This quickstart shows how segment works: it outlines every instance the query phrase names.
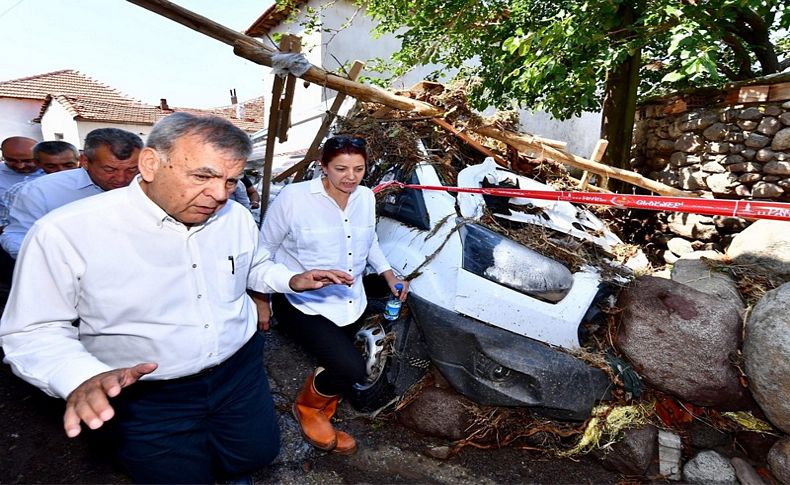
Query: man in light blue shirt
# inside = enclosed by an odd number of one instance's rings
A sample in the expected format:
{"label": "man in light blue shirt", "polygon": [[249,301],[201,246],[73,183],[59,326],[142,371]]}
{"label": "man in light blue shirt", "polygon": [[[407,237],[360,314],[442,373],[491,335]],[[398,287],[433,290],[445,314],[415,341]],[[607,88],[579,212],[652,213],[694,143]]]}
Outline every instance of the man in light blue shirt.
{"label": "man in light blue shirt", "polygon": [[19,191],[9,213],[9,223],[0,237],[0,244],[5,252],[15,260],[27,232],[38,219],[55,209],[74,201],[110,190],[127,186],[138,172],[137,163],[138,155],[143,145],[142,140],[135,134],[124,130],[113,128],[103,128],[91,131],[85,139],[84,152],[80,159],[82,167],[77,169],[54,173],[25,184]]}
{"label": "man in light blue shirt", "polygon": [[[37,144],[33,147],[33,155],[36,165],[46,174],[50,174],[79,167],[79,160],[80,154],[76,147],[69,143],[64,141],[44,141]],[[29,179],[27,179],[10,187],[4,194],[0,195],[0,228],[7,226],[9,222],[9,212],[17,194]]]}
{"label": "man in light blue shirt", "polygon": [[0,164],[0,207],[2,207],[2,196],[9,188],[18,183],[34,179],[45,174],[36,164],[32,153],[33,149],[37,142],[32,139],[24,137],[14,136],[3,140],[0,146],[4,163]]}

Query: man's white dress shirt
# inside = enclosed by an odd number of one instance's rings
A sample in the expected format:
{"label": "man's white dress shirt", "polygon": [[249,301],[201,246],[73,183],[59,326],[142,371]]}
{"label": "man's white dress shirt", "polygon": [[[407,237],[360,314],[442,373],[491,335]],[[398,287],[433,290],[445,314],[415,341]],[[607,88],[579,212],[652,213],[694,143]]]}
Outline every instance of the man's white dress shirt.
{"label": "man's white dress shirt", "polygon": [[95,185],[83,167],[50,174],[27,183],[19,190],[9,210],[9,222],[0,238],[0,244],[7,253],[16,258],[25,236],[35,222],[46,214],[55,209],[71,202],[104,192],[99,186]]}
{"label": "man's white dress shirt", "polygon": [[[80,383],[99,373],[144,362],[158,362],[158,370],[142,379],[168,379],[191,375],[226,360],[251,338],[257,327],[257,309],[245,290],[249,288],[262,292],[290,292],[289,280],[295,273],[273,262],[260,242],[259,231],[249,211],[231,201],[205,223],[189,228],[173,219],[144,194],[137,178],[129,187],[114,190],[57,209],[35,223],[23,245],[10,296],[0,324],[0,339],[8,362],[16,374],[50,394],[66,398]],[[78,328],[70,323],[79,317]]]}
{"label": "man's white dress shirt", "polygon": [[44,171],[38,168],[35,172],[24,174],[26,173],[20,173],[13,170],[4,163],[0,163],[0,207],[5,207],[1,197],[7,190],[18,183],[32,180],[45,175]]}
{"label": "man's white dress shirt", "polygon": [[326,193],[321,178],[284,186],[267,211],[261,230],[263,244],[274,256],[275,261],[283,264],[293,271],[302,272],[305,268],[318,269],[334,269],[346,271],[354,277],[353,285],[333,285],[315,291],[287,295],[288,300],[303,313],[311,315],[321,314],[340,327],[355,322],[362,314],[367,304],[362,278],[368,263],[379,274],[391,268],[379,246],[375,230],[375,196],[368,187],[360,186],[351,193],[345,211]]}

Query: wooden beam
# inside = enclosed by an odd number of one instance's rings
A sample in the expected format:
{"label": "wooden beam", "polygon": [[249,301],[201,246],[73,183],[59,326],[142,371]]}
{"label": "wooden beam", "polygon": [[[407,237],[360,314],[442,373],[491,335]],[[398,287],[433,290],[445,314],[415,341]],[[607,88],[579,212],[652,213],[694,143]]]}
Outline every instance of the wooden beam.
{"label": "wooden beam", "polygon": [[601,175],[624,181],[662,195],[679,196],[694,196],[693,194],[674,188],[647,178],[635,172],[617,168],[591,161],[575,155],[538,143],[531,137],[502,130],[492,126],[480,126],[475,131],[479,133],[512,145],[522,151],[541,150],[548,157],[556,161]]}
{"label": "wooden beam", "polygon": [[[286,142],[288,138],[287,134],[290,127],[290,118],[296,83],[296,77],[289,73],[285,82],[285,94],[280,107],[278,127],[278,138],[281,143]],[[288,34],[282,38],[288,37],[287,48],[282,50],[289,52],[300,53],[302,47],[300,37]]]}
{"label": "wooden beam", "polygon": [[[326,113],[312,143],[302,160],[293,166],[279,174],[274,180],[276,182],[282,181],[292,174],[296,174],[294,181],[302,180],[307,167],[309,163],[317,159],[318,154],[321,143],[326,135],[337,114],[346,98],[346,94],[339,91],[330,108]],[[358,60],[354,62],[349,71],[349,79],[354,80],[358,77],[364,67],[364,63]]]}
{"label": "wooden beam", "polygon": [[[559,162],[630,183],[662,195],[693,196],[694,195],[646,178],[637,173],[596,163],[539,142],[535,137],[526,136],[491,126],[483,126],[473,129],[478,133],[512,145],[522,151],[544,153]],[[271,67],[273,51],[256,40],[164,0],[126,0],[178,22],[192,29],[233,46],[236,54],[255,63]],[[330,73],[313,65],[300,77],[305,80],[357,98],[364,101],[378,103],[396,109],[410,111],[423,116],[442,116],[442,110],[427,103],[391,93],[375,86],[364,85]]]}
{"label": "wooden beam", "polygon": [[[599,139],[594,148],[590,157],[590,161],[596,162],[600,162],[603,156],[608,145],[608,141],[604,139]],[[588,186],[590,177],[590,172],[585,170],[580,181],[580,190],[586,190]],[[600,186],[604,187],[603,185]]]}
{"label": "wooden beam", "polygon": [[[313,66],[300,77],[312,83],[317,84],[368,102],[373,102],[386,105],[396,109],[411,111],[426,116],[436,116],[441,114],[442,110],[430,104],[403,96],[399,96],[376,86],[361,84],[343,77],[328,72],[320,68]],[[253,43],[240,41],[234,45],[234,52],[238,55],[258,64],[271,66],[271,51],[267,49],[262,49],[257,41]]]}
{"label": "wooden beam", "polygon": [[[264,160],[260,213],[260,218],[259,223],[262,223],[265,213],[268,208],[268,203],[272,179],[273,159],[276,140],[276,136],[279,131],[278,126],[280,119],[280,107],[284,81],[283,77],[275,75],[273,82],[268,125],[268,130]],[[290,41],[286,36],[281,40],[280,47],[285,49],[289,45]]]}
{"label": "wooden beam", "polygon": [[448,131],[479,151],[481,153],[489,157],[492,157],[497,164],[506,168],[510,168],[508,162],[497,155],[492,151],[453,126],[445,120],[440,118],[431,118],[434,123]]}
{"label": "wooden beam", "polygon": [[261,49],[268,50],[273,53],[273,49],[266,47],[255,39],[228,28],[207,18],[166,0],[126,0],[132,3],[183,25],[191,29],[213,38],[231,46],[238,41],[254,42],[259,45]]}

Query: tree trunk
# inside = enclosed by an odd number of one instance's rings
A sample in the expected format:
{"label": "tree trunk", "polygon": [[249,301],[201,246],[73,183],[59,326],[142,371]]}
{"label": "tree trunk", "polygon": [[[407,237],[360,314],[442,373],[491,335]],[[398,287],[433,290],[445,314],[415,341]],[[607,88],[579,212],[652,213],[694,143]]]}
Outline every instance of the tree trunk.
{"label": "tree trunk", "polygon": [[[621,63],[609,70],[605,81],[601,128],[601,137],[609,142],[608,148],[604,155],[602,162],[607,165],[623,169],[630,170],[630,156],[634,124],[641,58],[641,50],[637,50],[630,55]],[[624,3],[620,7],[622,23],[618,29],[622,32],[627,31],[637,17],[632,6]],[[616,192],[622,187],[615,187]]]}

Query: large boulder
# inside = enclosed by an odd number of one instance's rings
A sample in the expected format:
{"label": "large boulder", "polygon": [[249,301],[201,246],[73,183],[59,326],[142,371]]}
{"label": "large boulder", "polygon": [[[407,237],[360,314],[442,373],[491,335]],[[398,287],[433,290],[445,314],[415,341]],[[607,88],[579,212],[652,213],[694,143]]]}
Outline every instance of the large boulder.
{"label": "large boulder", "polygon": [[785,437],[775,443],[768,453],[767,462],[772,473],[780,482],[786,485],[790,485],[790,437]]}
{"label": "large boulder", "polygon": [[715,261],[721,259],[723,255],[714,251],[697,251],[684,255],[672,266],[671,275],[672,280],[689,286],[707,294],[718,296],[724,304],[734,304],[738,310],[743,310],[744,305],[735,283],[731,276],[727,273],[715,270],[706,260],[711,260]]}
{"label": "large boulder", "polygon": [[742,319],[734,305],[723,304],[720,298],[670,280],[647,276],[638,278],[619,295],[618,307],[622,308],[621,321],[617,336],[617,346],[649,384],[661,390],[698,405],[718,407],[722,409],[740,409],[747,401],[747,394],[740,384],[738,374],[730,362],[730,355],[738,350]]}
{"label": "large boulder", "polygon": [[752,266],[756,269],[767,273],[782,282],[790,280],[790,221],[758,220],[735,237],[727,250],[727,254],[736,264]]}
{"label": "large boulder", "polygon": [[683,469],[683,477],[685,481],[694,484],[738,484],[734,468],[729,459],[713,450],[706,450],[699,453],[686,463]]}
{"label": "large boulder", "polygon": [[786,283],[778,288],[766,293],[753,308],[747,322],[743,350],[746,371],[754,397],[772,424],[790,434],[790,317],[790,283]]}

